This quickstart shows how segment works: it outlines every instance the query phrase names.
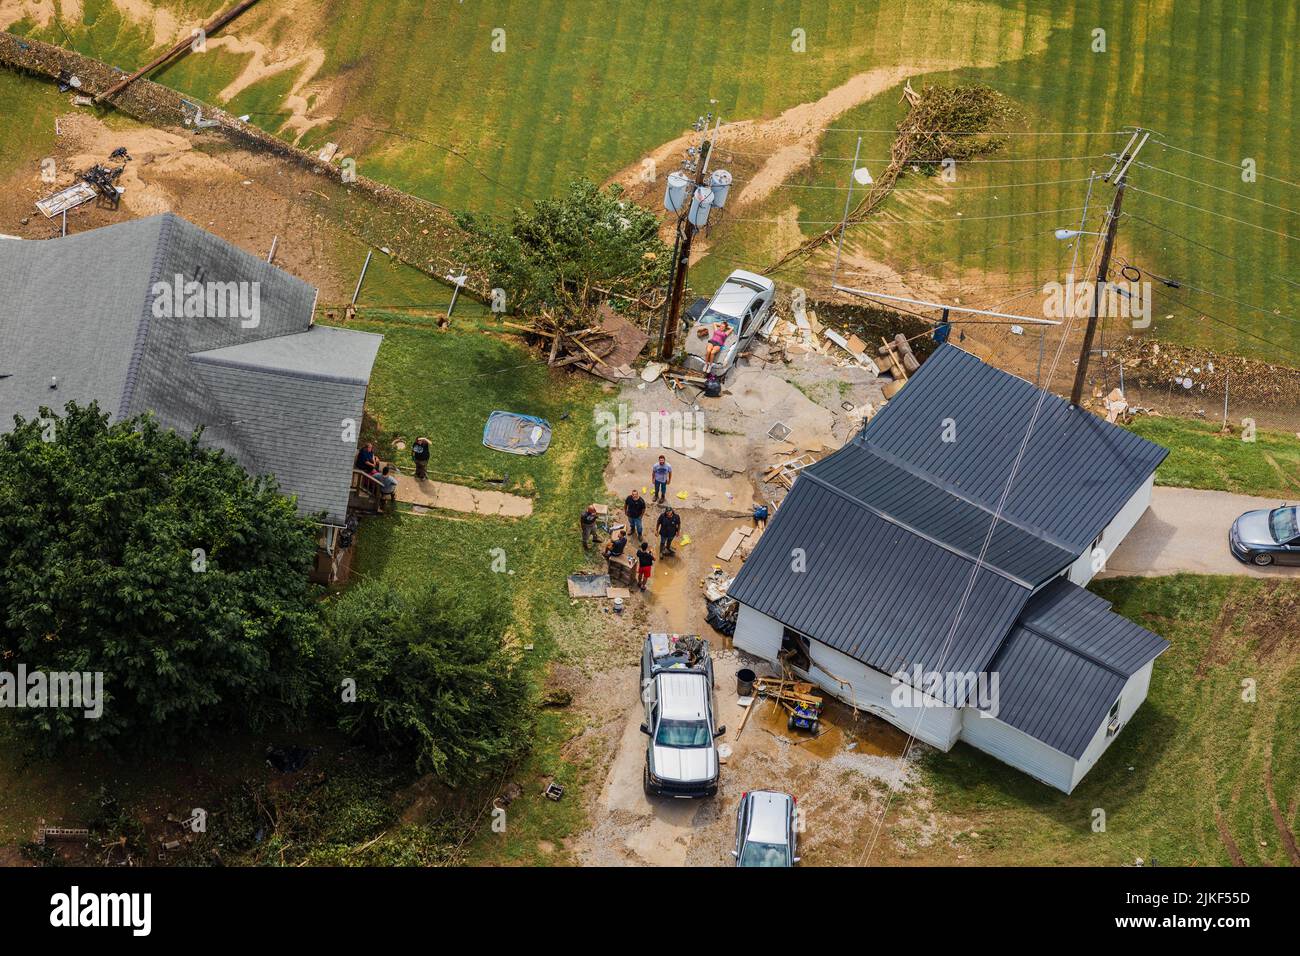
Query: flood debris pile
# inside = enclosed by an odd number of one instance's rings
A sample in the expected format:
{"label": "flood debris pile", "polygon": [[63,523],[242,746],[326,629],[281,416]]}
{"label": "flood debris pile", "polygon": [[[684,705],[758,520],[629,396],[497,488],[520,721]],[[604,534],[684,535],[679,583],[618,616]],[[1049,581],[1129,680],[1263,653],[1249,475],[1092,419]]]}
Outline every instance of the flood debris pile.
{"label": "flood debris pile", "polygon": [[1200,395],[1221,400],[1226,386],[1234,400],[1258,403],[1262,405],[1294,406],[1300,403],[1300,369],[1221,353],[1198,347],[1168,344],[1147,338],[1128,336],[1111,354],[1123,367],[1125,378],[1147,388],[1165,388],[1177,393]]}

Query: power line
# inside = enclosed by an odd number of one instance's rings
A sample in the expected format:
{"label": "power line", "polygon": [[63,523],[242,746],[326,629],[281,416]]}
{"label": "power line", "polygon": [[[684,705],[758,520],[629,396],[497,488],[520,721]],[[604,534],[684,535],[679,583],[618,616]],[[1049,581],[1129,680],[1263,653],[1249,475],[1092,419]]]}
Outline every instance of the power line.
{"label": "power line", "polygon": [[1230,195],[1236,198],[1277,209],[1300,217],[1300,211],[1236,192],[1222,187],[1207,183],[1193,177],[1186,176],[1158,167],[1139,162],[1134,163],[1143,168],[1164,174]]}
{"label": "power line", "polygon": [[[1255,267],[1256,263],[1246,263],[1242,260],[1191,237],[1184,235],[1152,221],[1132,213],[1124,213],[1125,218],[1130,218],[1199,247],[1216,255],[1234,262],[1245,264]],[[1276,273],[1266,272],[1262,274],[1294,286],[1300,289],[1300,283]]]}
{"label": "power line", "polygon": [[[1169,149],[1232,168],[1241,171],[1241,163],[1234,163],[1222,160],[1218,158],[1169,144],[1161,140],[1155,140],[1156,144]],[[1257,176],[1300,189],[1300,184],[1264,173],[1256,171]]]}
{"label": "power line", "polygon": [[[979,575],[986,568],[986,556],[1028,447],[1048,394],[1047,388],[1041,388],[1025,433],[992,516],[979,553],[974,562],[951,626],[940,650],[938,665],[931,670],[941,672],[955,638],[971,594]],[[874,828],[871,840],[859,861],[860,866],[873,852],[894,794],[891,789]],[[1049,382],[1061,358],[1073,321],[1071,314],[1066,319],[1048,376]],[[900,756],[900,765],[906,761],[913,747],[924,713],[918,708],[917,718],[908,734],[904,750]]]}
{"label": "power line", "polygon": [[1243,220],[1199,206],[1156,193],[1132,186],[1133,191],[1142,194],[1190,208],[1210,215],[1273,234],[1294,241],[1300,240],[1300,236],[1296,236]]}
{"label": "power line", "polygon": [[[926,187],[898,188],[892,190],[891,195],[900,193],[943,192],[954,190],[978,190],[1003,189],[1010,190],[1038,186],[1068,184],[1087,182],[1087,177],[1018,183],[999,183],[961,186],[932,184]],[[845,186],[812,184],[778,183],[775,188],[800,189],[814,189],[840,191],[848,191],[849,187]],[[733,180],[733,184],[744,184],[754,180]]]}
{"label": "power line", "polygon": [[[965,222],[1023,217],[1075,212],[1080,211],[1082,207],[1067,208],[1000,214],[986,216],[956,217],[944,219],[882,219],[869,221],[872,226],[930,224],[956,222]],[[820,221],[771,219],[765,218],[728,218],[729,222],[767,223],[772,224],[788,224],[792,222],[799,225],[832,225],[839,224],[841,220]],[[851,225],[865,225],[867,221],[848,224]]]}
{"label": "power line", "polygon": [[1288,348],[1285,344],[1277,342],[1251,332],[1213,314],[1171,295],[1162,288],[1152,286],[1152,291],[1164,298],[1193,312],[1248,337],[1269,345],[1276,349],[1280,349],[1294,355],[1300,355],[1294,349]]}
{"label": "power line", "polygon": [[[1181,287],[1191,291],[1215,297],[1274,318],[1279,318],[1294,322],[1300,320],[1294,317],[1280,314],[1275,311],[1267,309],[1233,297],[1194,286],[1184,280],[1171,278],[1170,281],[1175,281]],[[1140,272],[1146,272],[1128,260],[1124,260],[1124,264],[1138,270]]]}
{"label": "power line", "polygon": [[[1063,162],[1068,161],[1111,158],[1105,154],[1090,154],[1075,156],[1051,157],[994,158],[955,160],[966,166],[1003,163]],[[770,158],[772,153],[745,151],[720,145],[716,148],[721,152],[734,155]],[[833,156],[819,153],[808,156],[809,161],[813,160],[853,162],[853,156]],[[905,161],[909,164],[939,164],[954,157],[943,157],[931,159],[909,158]],[[859,157],[858,162],[890,163],[894,159],[887,157]]]}
{"label": "power line", "polygon": [[[1059,136],[1063,137],[1078,136],[1131,135],[1132,130],[1105,131],[971,131],[933,129],[916,131],[921,134],[964,136]],[[864,128],[823,127],[819,130],[827,132],[884,133],[898,134],[898,129]]]}

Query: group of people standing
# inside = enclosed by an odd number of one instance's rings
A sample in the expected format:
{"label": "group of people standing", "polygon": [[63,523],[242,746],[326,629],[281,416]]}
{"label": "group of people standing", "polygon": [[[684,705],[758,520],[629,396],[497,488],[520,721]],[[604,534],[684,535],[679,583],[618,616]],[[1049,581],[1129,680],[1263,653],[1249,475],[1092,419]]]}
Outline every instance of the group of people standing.
{"label": "group of people standing", "polygon": [[[635,553],[636,585],[642,592],[647,589],[656,557],[646,540],[644,523],[647,501],[635,488],[624,501],[624,509],[627,519],[627,529],[622,530],[608,542],[603,552],[609,562],[611,573],[626,564],[624,553],[629,542],[628,529],[634,532],[639,543]],[[659,558],[675,554],[673,543],[681,531],[681,518],[667,501],[667,493],[672,477],[672,469],[662,454],[652,468],[651,479],[654,491],[651,501],[665,506],[658,516],[654,529],[659,539]],[[583,546],[588,549],[592,543],[600,543],[597,535],[599,514],[595,506],[591,504],[581,515]]]}

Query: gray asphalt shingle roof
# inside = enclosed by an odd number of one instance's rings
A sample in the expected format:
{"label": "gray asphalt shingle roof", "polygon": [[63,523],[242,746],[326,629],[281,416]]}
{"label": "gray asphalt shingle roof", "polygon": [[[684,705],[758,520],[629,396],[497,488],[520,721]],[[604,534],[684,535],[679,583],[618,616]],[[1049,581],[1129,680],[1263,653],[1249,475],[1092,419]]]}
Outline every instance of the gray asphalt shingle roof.
{"label": "gray asphalt shingle roof", "polygon": [[[284,492],[296,495],[301,513],[324,512],[331,524],[345,521],[355,441],[346,442],[344,420],[361,423],[366,387],[381,337],[354,331],[311,326],[316,293],[314,287],[172,214],[163,214],[49,241],[7,241],[0,246],[0,427],[8,427],[15,415],[32,418],[43,404],[57,410],[70,401],[86,404],[93,400],[116,421],[149,411],[163,424],[186,434],[202,424],[205,444],[227,450],[252,474],[274,474]],[[240,283],[257,294],[256,316],[160,317],[154,308],[163,283],[174,289],[177,275],[183,282]],[[58,376],[58,389],[49,388],[50,376]]]}
{"label": "gray asphalt shingle roof", "polygon": [[1063,579],[1056,579],[1033,596],[989,669],[999,675],[996,718],[1076,759],[1082,755],[1130,677],[1170,646],[1167,641],[1112,611],[1108,601]]}
{"label": "gray asphalt shingle roof", "polygon": [[[1165,450],[1048,394],[999,518],[993,520],[1041,392],[1035,386],[992,367],[956,347],[944,345],[927,360],[905,388],[847,446],[804,470],[728,591],[732,597],[885,673],[921,671],[985,672],[1036,589],[1063,572],[1085,550],[1154,471]],[[1076,602],[1054,607],[1057,614],[1084,614],[1091,606]],[[794,548],[807,554],[807,570],[801,573],[790,568]],[[1122,646],[1133,634],[1114,628],[1112,638]]]}

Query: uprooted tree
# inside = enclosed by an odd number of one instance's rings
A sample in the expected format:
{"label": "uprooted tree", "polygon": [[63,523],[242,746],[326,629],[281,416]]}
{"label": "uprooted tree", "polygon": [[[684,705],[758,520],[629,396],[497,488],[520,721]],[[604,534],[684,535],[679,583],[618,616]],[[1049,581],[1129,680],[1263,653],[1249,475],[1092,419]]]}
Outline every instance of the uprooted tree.
{"label": "uprooted tree", "polygon": [[47,675],[47,694],[54,684],[49,675],[102,674],[100,709],[29,704],[14,714],[34,731],[32,742],[45,751],[70,741],[96,748],[169,749],[212,729],[261,728],[305,713],[320,684],[310,672],[320,633],[316,592],[306,579],[315,550],[316,523],[299,515],[292,500],[278,493],[274,480],[250,477],[233,458],[166,429],[147,416],[111,424],[94,403],[85,408],[69,402],[60,418],[47,408],[0,437],[0,672]]}
{"label": "uprooted tree", "polygon": [[464,255],[488,276],[491,285],[504,291],[507,312],[542,320],[543,325],[568,333],[591,325],[598,307],[606,301],[649,304],[667,282],[671,253],[658,237],[659,217],[624,198],[620,185],[603,190],[590,181],[577,180],[557,199],[536,200],[530,209],[518,208],[504,221],[463,214],[457,219],[468,236]]}
{"label": "uprooted tree", "polygon": [[889,164],[867,193],[848,213],[844,221],[804,241],[765,268],[762,273],[769,275],[825,245],[837,240],[843,227],[864,221],[887,199],[906,168],[913,165],[924,175],[932,175],[946,164],[970,160],[996,151],[1005,145],[1006,137],[999,132],[1018,115],[1009,100],[992,88],[983,85],[929,86],[918,93],[908,84],[903,92],[910,108],[897,127]]}

